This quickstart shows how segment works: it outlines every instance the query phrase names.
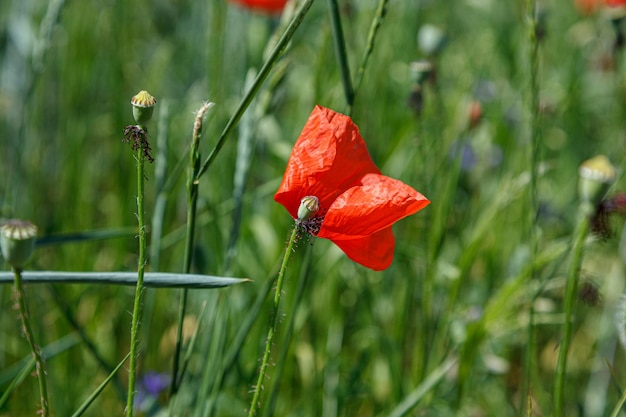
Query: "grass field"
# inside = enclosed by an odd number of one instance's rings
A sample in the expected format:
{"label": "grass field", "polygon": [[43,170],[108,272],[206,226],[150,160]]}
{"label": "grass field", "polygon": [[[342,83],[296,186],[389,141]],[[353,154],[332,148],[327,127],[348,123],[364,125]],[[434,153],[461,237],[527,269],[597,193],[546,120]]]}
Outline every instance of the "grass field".
{"label": "grass field", "polygon": [[[352,116],[379,170],[413,187],[432,201],[429,206],[395,224],[395,259],[390,267],[379,273],[352,261],[328,239],[300,239],[285,268],[276,332],[256,416],[619,416],[626,394],[626,312],[625,283],[626,241],[621,214],[626,213],[622,172],[626,161],[626,81],[620,8],[599,7],[588,13],[565,1],[306,0],[288,5],[282,16],[255,12],[224,0],[196,1],[1,1],[0,10],[0,218],[29,220],[38,227],[38,241],[23,278],[31,271],[64,271],[86,273],[75,282],[23,282],[34,337],[43,350],[50,415],[128,416],[129,361],[113,371],[130,353],[132,316],[139,325],[135,416],[249,416],[271,318],[276,281],[294,220],[274,199],[293,147],[315,104]],[[40,388],[13,295],[12,267],[5,261],[0,288],[0,417],[33,416],[41,407]],[[147,271],[247,279],[221,288],[139,288],[103,280],[104,273],[125,272],[138,278],[138,181],[144,186]],[[134,123],[130,100],[142,89],[157,99],[152,120],[146,124],[155,160],[138,179],[138,154],[122,141],[125,127]],[[592,165],[590,183],[613,186],[593,197],[579,194],[580,165],[597,155],[607,155],[617,173],[598,177]],[[206,102],[216,103],[201,119],[194,171],[194,121]],[[142,311],[133,313],[137,294],[142,294]],[[179,381],[171,382],[175,362]]]}

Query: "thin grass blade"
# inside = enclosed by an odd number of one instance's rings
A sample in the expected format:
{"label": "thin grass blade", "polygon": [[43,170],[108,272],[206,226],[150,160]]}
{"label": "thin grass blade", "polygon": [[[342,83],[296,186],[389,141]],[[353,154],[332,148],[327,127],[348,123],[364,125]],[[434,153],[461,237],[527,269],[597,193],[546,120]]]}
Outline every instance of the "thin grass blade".
{"label": "thin grass blade", "polygon": [[391,417],[401,417],[405,415],[429,392],[442,380],[447,373],[457,362],[456,358],[449,358],[440,365],[418,386],[395,408],[392,411],[388,416]]}
{"label": "thin grass blade", "polygon": [[119,370],[130,357],[130,351],[109,375],[96,389],[86,400],[72,416],[73,417],[78,417],[82,415],[87,409],[95,400],[113,378]]}

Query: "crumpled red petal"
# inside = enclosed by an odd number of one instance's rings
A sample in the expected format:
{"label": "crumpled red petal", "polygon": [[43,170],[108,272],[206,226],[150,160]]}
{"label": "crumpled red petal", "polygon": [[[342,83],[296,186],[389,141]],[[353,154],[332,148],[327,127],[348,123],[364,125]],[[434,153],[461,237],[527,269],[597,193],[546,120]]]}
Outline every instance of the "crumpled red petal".
{"label": "crumpled red petal", "polygon": [[391,265],[394,255],[395,241],[392,228],[388,227],[373,234],[362,238],[343,240],[332,240],[351,260],[371,269],[378,271],[386,269]]}
{"label": "crumpled red petal", "polygon": [[326,238],[332,240],[345,240],[364,237],[389,227],[397,221],[418,211],[430,203],[424,196],[409,186],[398,180],[379,174],[367,174],[361,179],[361,184],[353,187],[337,197],[325,215],[318,237]]}
{"label": "crumpled red petal", "polygon": [[606,5],[607,5],[611,7],[615,7],[626,6],[626,0],[605,0]]}
{"label": "crumpled red petal", "polygon": [[300,200],[307,195],[314,195],[319,199],[322,212],[329,209],[335,198],[348,189],[359,184],[362,177],[368,173],[380,174],[371,157],[357,127],[349,117],[320,106],[316,106],[307,121],[293,149],[281,184],[273,199],[283,205],[294,218],[296,218]]}
{"label": "crumpled red petal", "polygon": [[284,8],[286,4],[287,0],[230,0],[231,2],[238,3],[248,8],[266,12],[273,13],[281,12]]}

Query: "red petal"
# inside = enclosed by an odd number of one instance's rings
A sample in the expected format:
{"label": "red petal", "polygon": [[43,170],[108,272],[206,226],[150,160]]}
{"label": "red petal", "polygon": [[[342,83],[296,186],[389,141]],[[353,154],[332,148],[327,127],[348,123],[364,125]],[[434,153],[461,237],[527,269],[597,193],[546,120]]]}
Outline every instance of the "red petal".
{"label": "red petal", "polygon": [[377,271],[383,270],[389,267],[393,260],[395,242],[391,226],[366,237],[356,239],[340,240],[333,240],[334,243],[352,260],[362,265]]}
{"label": "red petal", "polygon": [[575,0],[575,5],[579,12],[584,15],[590,15],[598,9],[601,4],[601,0]]}
{"label": "red petal", "polygon": [[297,217],[297,212],[301,199],[309,194],[319,198],[321,211],[327,210],[336,197],[348,189],[360,183],[360,179],[367,173],[380,173],[371,158],[357,127],[349,117],[320,106],[316,106],[307,121],[293,149],[281,184],[273,199],[283,205],[293,217]]}
{"label": "red petal", "polygon": [[238,3],[246,7],[257,10],[266,12],[273,13],[281,12],[286,4],[287,0],[230,0],[231,2]]}
{"label": "red petal", "polygon": [[379,174],[366,174],[361,181],[361,185],[353,187],[342,194],[335,200],[326,214],[320,230],[318,236],[336,241],[364,237],[388,228],[395,222],[420,210],[430,203],[424,196],[409,186],[398,180]]}

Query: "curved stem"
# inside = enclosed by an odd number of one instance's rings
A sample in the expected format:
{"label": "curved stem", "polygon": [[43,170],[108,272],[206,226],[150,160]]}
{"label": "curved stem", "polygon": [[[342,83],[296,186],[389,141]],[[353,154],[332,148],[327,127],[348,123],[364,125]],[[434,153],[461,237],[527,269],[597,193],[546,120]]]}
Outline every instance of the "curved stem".
{"label": "curved stem", "polygon": [[308,12],[315,0],[304,0],[304,1],[281,37],[276,44],[270,55],[259,71],[252,85],[229,120],[217,141],[216,145],[202,164],[195,178],[199,179],[206,171],[212,163],[225,143],[231,132],[237,124],[269,74],[271,70],[280,57],[299,26]]}
{"label": "curved stem", "polygon": [[273,306],[266,341],[264,354],[262,360],[256,385],[254,388],[254,394],[250,406],[248,417],[252,417],[256,415],[257,409],[260,408],[260,395],[270,359],[271,349],[276,330],[278,319],[279,306],[286,269],[288,261],[293,251],[298,233],[298,222],[294,226],[286,248],[276,284]]}
{"label": "curved stem", "polygon": [[24,334],[29,344],[35,361],[36,373],[38,380],[40,393],[41,409],[39,414],[44,417],[49,416],[49,409],[46,374],[44,368],[44,363],[40,348],[36,343],[30,322],[29,315],[25,298],[25,293],[23,289],[21,275],[21,270],[13,268],[14,278],[14,293],[16,302],[23,328]]}
{"label": "curved stem", "polygon": [[563,337],[561,341],[559,350],[555,377],[554,396],[554,416],[559,417],[563,416],[564,390],[567,362],[567,356],[572,336],[572,317],[576,299],[577,287],[585,238],[587,234],[589,223],[589,218],[585,210],[581,210],[581,219],[578,224],[574,239],[572,250],[572,258],[570,263],[565,292],[564,309]]}
{"label": "curved stem", "polygon": [[139,340],[139,329],[141,320],[144,285],[143,281],[146,261],[146,232],[144,216],[144,168],[145,162],[142,148],[138,149],[136,157],[137,159],[137,207],[138,211],[137,215],[139,230],[139,252],[137,282],[134,303],[131,327],[130,358],[129,369],[129,380],[126,411],[125,412],[127,417],[133,417],[133,405],[135,393]]}
{"label": "curved stem", "polygon": [[[344,94],[348,108],[351,110],[353,105],[354,92],[352,84],[345,42],[337,0],[329,0],[329,6],[333,38],[338,62],[341,73],[342,84],[344,88]],[[349,110],[348,115],[351,114]]]}
{"label": "curved stem", "polygon": [[373,19],[368,36],[367,45],[358,68],[353,86],[352,97],[353,102],[361,84],[369,59],[372,54],[375,42],[377,36],[386,14],[388,0],[379,0],[379,2],[374,19]]}

